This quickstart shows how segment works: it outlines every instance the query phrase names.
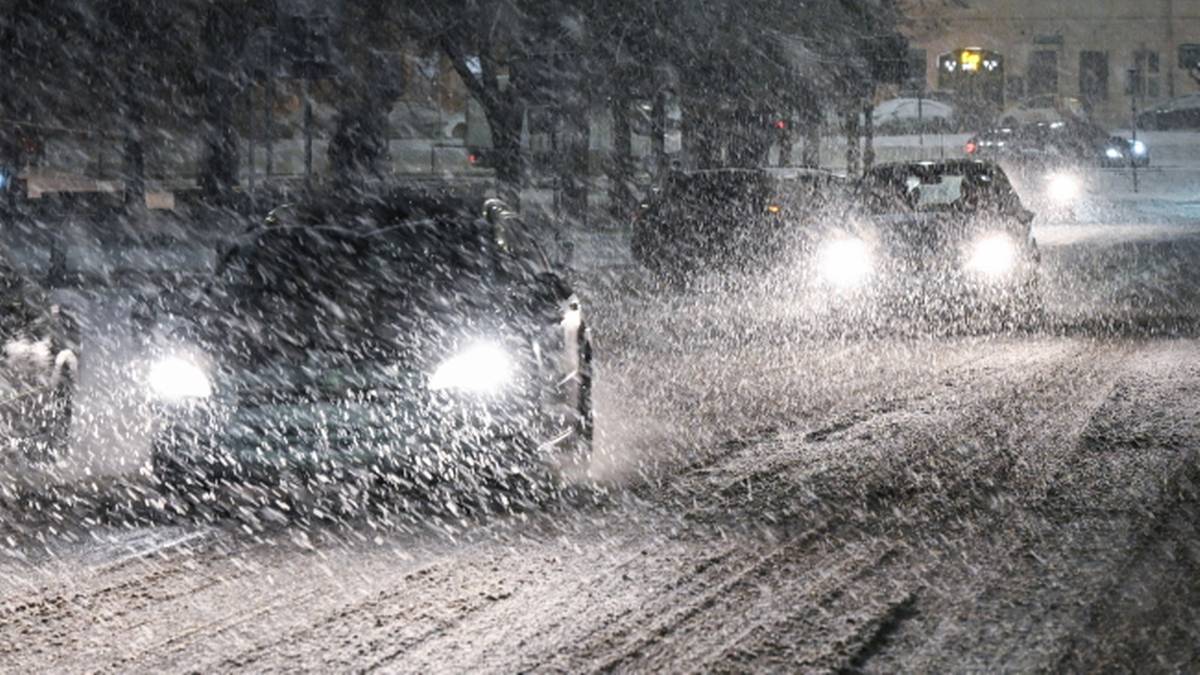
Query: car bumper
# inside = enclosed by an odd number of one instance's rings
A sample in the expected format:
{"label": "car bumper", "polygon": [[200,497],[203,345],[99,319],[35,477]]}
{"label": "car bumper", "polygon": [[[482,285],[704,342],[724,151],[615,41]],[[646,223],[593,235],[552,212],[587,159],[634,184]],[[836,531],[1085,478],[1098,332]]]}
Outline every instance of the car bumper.
{"label": "car bumper", "polygon": [[1035,272],[1032,266],[1022,266],[1005,275],[990,278],[955,270],[879,274],[853,288],[839,289],[818,287],[818,294],[828,309],[841,315],[855,317],[886,316],[936,316],[948,318],[962,317],[987,311],[1011,308],[1027,301],[1034,292]]}
{"label": "car bumper", "polygon": [[551,460],[571,438],[572,429],[563,421],[567,417],[548,414],[545,407],[511,400],[500,404],[387,402],[321,403],[226,408],[199,407],[166,415],[152,447],[154,467],[158,477],[180,482],[220,480],[275,483],[285,476],[297,475],[318,480],[350,470],[427,479],[451,479],[462,474],[505,471]]}

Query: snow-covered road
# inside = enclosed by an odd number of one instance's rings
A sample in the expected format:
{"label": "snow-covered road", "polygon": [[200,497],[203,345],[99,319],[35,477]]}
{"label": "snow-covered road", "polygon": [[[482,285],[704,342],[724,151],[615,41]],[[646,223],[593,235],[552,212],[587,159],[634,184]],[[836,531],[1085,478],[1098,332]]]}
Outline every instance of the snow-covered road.
{"label": "snow-covered road", "polygon": [[[8,513],[0,535],[0,672],[386,670],[390,671],[639,670],[819,670],[910,671],[1134,668],[1193,669],[1199,662],[1200,555],[1194,550],[1200,513],[1200,227],[1172,222],[1159,225],[1041,225],[1051,322],[1041,333],[996,335],[869,334],[844,339],[788,330],[789,299],[768,282],[710,294],[661,292],[618,263],[595,268],[588,300],[599,353],[597,488],[515,514],[466,513],[443,503],[385,503],[369,514],[271,523],[246,516],[207,522],[126,521],[85,508],[32,517]],[[94,421],[136,429],[123,408],[99,411],[105,392],[135,384],[115,365],[86,374],[82,407]],[[124,455],[110,467],[136,467],[143,451],[127,433],[87,431],[77,454]],[[106,299],[90,305],[89,322],[119,327],[124,306]],[[116,329],[103,331],[113,365],[135,351]]]}

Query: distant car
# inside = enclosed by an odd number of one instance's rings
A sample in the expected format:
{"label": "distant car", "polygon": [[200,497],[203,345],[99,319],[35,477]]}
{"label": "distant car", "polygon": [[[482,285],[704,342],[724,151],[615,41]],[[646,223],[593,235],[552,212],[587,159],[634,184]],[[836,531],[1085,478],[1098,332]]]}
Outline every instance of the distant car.
{"label": "distant car", "polygon": [[929,98],[903,97],[883,101],[874,107],[872,118],[877,134],[903,134],[923,132],[931,133],[952,131],[956,125],[956,112],[953,105]]}
{"label": "distant car", "polygon": [[592,346],[579,303],[549,251],[554,243],[495,200],[487,204],[487,219],[465,204],[395,194],[377,202],[315,203],[282,208],[223,256],[207,288],[180,301],[150,299],[139,324],[147,327],[156,357],[144,373],[161,425],[152,445],[153,469],[165,493],[184,508],[194,507],[214,485],[315,486],[352,475],[419,490],[449,483],[464,486],[506,485],[513,476],[535,477],[586,461],[592,440]]}
{"label": "distant car", "polygon": [[633,224],[632,250],[635,259],[648,269],[664,277],[679,278],[702,272],[735,269],[763,269],[781,261],[798,231],[821,219],[821,214],[832,205],[845,200],[847,184],[843,177],[821,169],[724,169],[674,172],[640,205]]}
{"label": "distant car", "polygon": [[40,465],[51,464],[60,459],[67,448],[69,431],[73,412],[73,398],[78,368],[79,338],[78,325],[70,313],[52,301],[47,291],[16,270],[7,260],[0,259],[0,341],[3,347],[0,364],[0,466],[6,479]]}
{"label": "distant car", "polygon": [[1024,99],[1004,109],[999,118],[1002,125],[1009,126],[1070,121],[1086,121],[1088,116],[1082,101],[1078,98],[1051,94],[1043,94]]}
{"label": "distant car", "polygon": [[1133,166],[1144,168],[1150,166],[1151,158],[1149,148],[1144,141],[1131,139],[1114,135],[1109,137],[1102,145],[1100,161],[1101,166],[1108,168],[1122,168]]}
{"label": "distant car", "polygon": [[1000,165],[973,159],[879,165],[868,172],[859,186],[859,206],[828,230],[810,249],[811,284],[840,312],[888,310],[909,313],[920,310],[950,319],[977,316],[1001,319],[1010,326],[1035,320],[1041,311],[1038,270],[1040,258],[1030,228],[1034,215],[1023,207]]}
{"label": "distant car", "polygon": [[1170,99],[1155,105],[1139,114],[1137,118],[1138,126],[1145,129],[1156,130],[1191,130],[1200,129],[1200,94],[1190,94]]}
{"label": "distant car", "polygon": [[965,145],[966,154],[977,158],[1026,163],[1037,163],[1049,168],[1092,166],[1116,167],[1134,164],[1142,168],[1150,164],[1150,148],[1142,141],[1136,141],[1111,134],[1095,124],[1076,121],[1060,121],[993,128],[971,137]]}
{"label": "distant car", "polygon": [[1048,215],[1057,218],[1070,218],[1084,195],[1086,171],[1093,167],[1116,168],[1149,166],[1151,159],[1150,150],[1144,141],[1128,139],[1111,134],[1095,124],[1078,121],[1061,121],[994,128],[971,137],[965,144],[965,151],[969,157],[1000,162],[1009,169],[1033,203]]}

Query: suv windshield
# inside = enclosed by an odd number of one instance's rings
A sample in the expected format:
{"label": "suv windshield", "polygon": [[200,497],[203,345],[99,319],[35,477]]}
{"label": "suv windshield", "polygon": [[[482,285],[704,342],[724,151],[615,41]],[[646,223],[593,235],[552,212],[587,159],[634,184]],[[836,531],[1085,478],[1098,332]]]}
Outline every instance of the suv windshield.
{"label": "suv windshield", "polygon": [[[496,247],[483,227],[472,220],[466,224],[436,220],[414,220],[362,232],[333,226],[281,227],[265,230],[226,255],[218,268],[216,281],[209,293],[214,308],[232,307],[233,331],[262,337],[267,344],[277,338],[304,345],[341,346],[373,340],[399,320],[425,320],[469,302],[487,281]],[[259,331],[263,320],[271,322],[268,331]]]}

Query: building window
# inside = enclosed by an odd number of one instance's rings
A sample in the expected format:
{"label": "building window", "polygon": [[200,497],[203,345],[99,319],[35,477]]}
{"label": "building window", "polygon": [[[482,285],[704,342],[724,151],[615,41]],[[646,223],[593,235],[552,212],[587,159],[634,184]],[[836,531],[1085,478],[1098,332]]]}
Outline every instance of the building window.
{"label": "building window", "polygon": [[1026,80],[1027,94],[1032,97],[1037,95],[1058,93],[1058,55],[1056,51],[1042,50],[1031,53]]}
{"label": "building window", "polygon": [[919,49],[913,48],[908,50],[908,55],[907,59],[908,63],[907,77],[904,83],[904,90],[908,92],[924,92],[926,89],[927,51],[924,49]]}
{"label": "building window", "polygon": [[1183,44],[1179,46],[1179,67],[1183,69],[1200,69],[1200,44]]}
{"label": "building window", "polygon": [[1135,51],[1133,55],[1133,63],[1129,73],[1126,90],[1127,95],[1145,98],[1156,98],[1161,95],[1160,74],[1160,61],[1158,52],[1143,49]]}
{"label": "building window", "polygon": [[1108,53],[1095,51],[1080,51],[1079,88],[1081,98],[1090,103],[1107,100],[1109,96],[1108,84],[1109,74]]}
{"label": "building window", "polygon": [[1008,78],[1006,85],[1007,91],[1006,95],[1009,100],[1014,101],[1022,101],[1025,97],[1025,81],[1023,76],[1015,75]]}

